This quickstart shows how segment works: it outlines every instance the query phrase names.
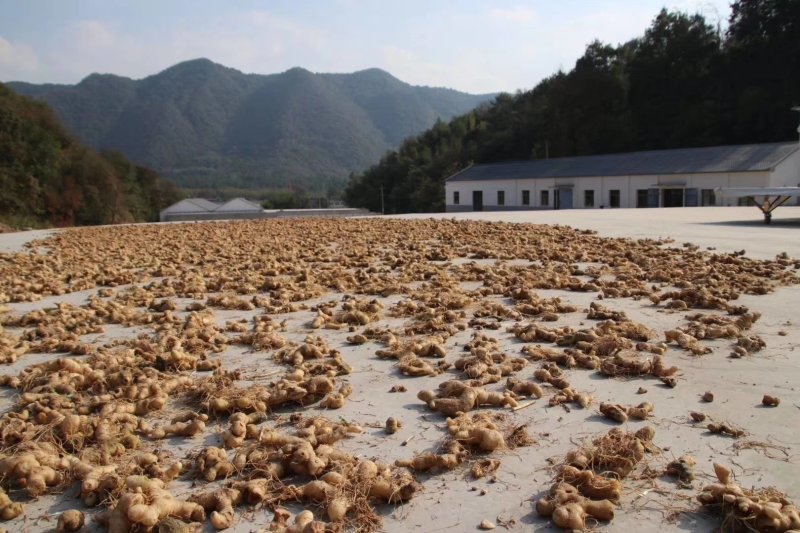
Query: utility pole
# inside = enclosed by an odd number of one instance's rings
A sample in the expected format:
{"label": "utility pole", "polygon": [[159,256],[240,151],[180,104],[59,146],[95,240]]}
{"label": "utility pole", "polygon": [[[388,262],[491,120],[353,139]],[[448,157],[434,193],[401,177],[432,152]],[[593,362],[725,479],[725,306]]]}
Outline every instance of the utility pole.
{"label": "utility pole", "polygon": [[[800,113],[800,106],[794,106],[790,109],[793,111]],[[800,124],[799,122],[797,130],[798,134],[798,142],[800,142]],[[768,219],[766,213],[765,215],[765,223],[769,223],[771,216]],[[800,176],[798,176],[799,181],[800,180]]]}
{"label": "utility pole", "polygon": [[383,186],[380,186],[381,206],[381,213],[382,215],[385,214],[384,205],[384,190]]}

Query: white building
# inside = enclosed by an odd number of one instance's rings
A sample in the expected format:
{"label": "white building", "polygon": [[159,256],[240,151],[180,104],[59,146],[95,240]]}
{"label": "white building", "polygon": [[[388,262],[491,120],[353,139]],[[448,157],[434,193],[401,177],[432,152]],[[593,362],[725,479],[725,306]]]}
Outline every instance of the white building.
{"label": "white building", "polygon": [[464,211],[589,208],[666,207],[720,205],[732,205],[748,199],[723,198],[714,191],[720,188],[755,187],[800,187],[800,144],[795,142],[663,150],[591,156],[472,165],[448,178],[445,184],[445,203],[447,212]]}
{"label": "white building", "polygon": [[235,198],[220,204],[201,198],[189,198],[180,201],[166,208],[160,212],[160,222],[167,222],[213,220],[276,218],[323,217],[346,217],[370,215],[369,211],[357,208],[339,207],[312,209],[276,209],[266,210],[256,203],[242,198]]}
{"label": "white building", "polygon": [[236,198],[222,204],[217,203],[201,198],[189,198],[180,201],[166,208],[160,212],[160,221],[179,221],[202,220],[233,219],[247,219],[263,217],[265,212],[261,206],[242,198]]}

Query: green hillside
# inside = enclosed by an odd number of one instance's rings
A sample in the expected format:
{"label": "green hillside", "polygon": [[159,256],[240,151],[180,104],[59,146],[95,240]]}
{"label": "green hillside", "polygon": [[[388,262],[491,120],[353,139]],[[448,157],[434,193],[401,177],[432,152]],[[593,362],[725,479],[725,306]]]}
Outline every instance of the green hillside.
{"label": "green hillside", "polygon": [[108,152],[101,155],[78,142],[62,127],[53,112],[44,104],[19,95],[0,83],[0,222],[13,226],[105,224],[114,223],[157,220],[159,210],[176,199],[177,192],[174,186],[161,180],[153,171],[134,165],[119,153]]}
{"label": "green hillside", "polygon": [[742,0],[733,3],[728,28],[723,34],[699,15],[662,11],[641,37],[617,47],[594,41],[569,72],[557,72],[530,90],[513,95],[501,95],[492,104],[446,122],[440,122],[383,157],[380,163],[352,178],[345,193],[348,204],[380,211],[382,188],[387,212],[423,212],[444,210],[444,179],[472,163],[596,154],[653,149],[796,140],[798,115],[789,110],[800,103],[800,0]]}
{"label": "green hillside", "polygon": [[297,186],[318,189],[344,183],[348,175],[375,163],[387,151],[398,146],[402,140],[431,126],[439,118],[448,119],[490,99],[491,95],[475,96],[447,89],[411,86],[380,70],[372,69],[350,74],[315,74],[297,67],[281,74],[265,75],[247,74],[201,59],[181,63],[142,80],[94,74],[75,85],[37,85],[15,82],[8,85],[21,93],[47,102],[71,132],[94,148],[118,150],[137,163],[147,165],[186,187],[225,187],[258,188]]}

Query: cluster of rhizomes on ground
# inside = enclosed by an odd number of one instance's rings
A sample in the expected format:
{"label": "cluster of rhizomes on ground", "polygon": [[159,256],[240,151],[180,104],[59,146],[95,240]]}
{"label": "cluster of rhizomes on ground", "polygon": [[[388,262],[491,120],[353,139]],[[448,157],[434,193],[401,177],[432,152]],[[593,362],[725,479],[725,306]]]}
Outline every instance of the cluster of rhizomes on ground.
{"label": "cluster of rhizomes on ground", "polygon": [[[451,470],[468,462],[473,477],[489,476],[500,464],[498,452],[533,443],[524,426],[511,425],[505,413],[544,396],[549,406],[589,408],[594,398],[570,385],[566,371],[578,367],[611,376],[656,377],[673,387],[680,369],[665,362],[668,342],[697,355],[707,352],[703,339],[731,338],[738,357],[763,348],[763,341],[747,333],[759,315],[733,303],[740,293],[764,294],[780,284],[796,283],[793,260],[755,261],[736,254],[711,256],[692,249],[669,248],[664,241],[611,239],[567,228],[449,221],[307,220],[288,223],[271,221],[81,229],[61,232],[23,253],[0,255],[0,362],[12,364],[32,353],[53,353],[61,356],[0,377],[1,385],[17,390],[16,404],[0,418],[0,480],[6,489],[22,490],[31,500],[77,482],[84,506],[103,509],[94,516],[111,531],[146,530],[208,520],[219,530],[233,525],[238,506],[261,505],[274,511],[270,531],[374,530],[381,526],[375,504],[407,502],[421,489],[412,472]],[[376,357],[391,360],[405,376],[445,376],[436,390],[423,390],[417,397],[442,417],[446,436],[440,448],[385,464],[344,452],[336,443],[361,430],[357,425],[304,414],[306,406],[340,409],[354,392],[345,377],[352,371],[345,346],[330,347],[324,330],[345,330],[349,345],[374,343]],[[620,497],[620,483],[653,445],[650,429],[631,434],[615,429],[568,457],[559,469],[551,493],[539,501],[536,509],[562,527],[583,528],[587,517],[609,520]],[[579,309],[558,298],[539,297],[542,289],[595,293],[600,298],[640,298],[670,310],[705,310],[688,316],[688,326],[660,334],[595,301],[587,311],[594,325],[583,329],[546,325]],[[225,352],[232,343],[271,353],[281,369],[273,380],[245,381],[237,369],[225,366]],[[1,306],[86,290],[94,291],[84,305],[61,304],[23,314]],[[218,446],[199,445],[186,457],[177,457],[159,442],[202,438],[221,422]],[[650,417],[654,406],[645,402],[635,407],[600,403],[600,412],[615,420]],[[290,340],[280,315],[312,311],[304,341]],[[519,354],[504,353],[495,337],[483,333],[510,321],[506,331],[524,343]],[[170,483],[181,477],[217,484],[179,499],[170,492]],[[0,519],[10,520],[24,513],[24,506],[0,491]],[[214,309],[253,312],[253,320],[218,323]],[[455,359],[449,337],[468,328],[477,331]],[[58,523],[65,532],[83,527],[83,514],[70,510]],[[95,339],[110,325],[126,328],[130,335],[103,344]],[[380,323],[383,318],[403,319],[405,326],[391,329]],[[531,380],[516,376],[527,365],[538,365]],[[281,506],[291,503],[308,508],[293,517]]]}

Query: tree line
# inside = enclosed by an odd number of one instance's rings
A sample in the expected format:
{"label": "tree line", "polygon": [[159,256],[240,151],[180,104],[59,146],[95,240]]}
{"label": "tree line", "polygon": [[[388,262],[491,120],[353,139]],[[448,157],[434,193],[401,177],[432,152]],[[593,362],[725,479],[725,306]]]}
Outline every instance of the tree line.
{"label": "tree line", "polygon": [[444,210],[444,180],[469,164],[683,147],[784,141],[796,139],[797,116],[788,109],[800,103],[800,0],[740,0],[732,3],[726,31],[714,26],[703,15],[661,10],[643,36],[618,46],[592,41],[570,72],[557,72],[528,91],[499,95],[493,102],[447,122],[439,121],[430,130],[407,140],[363,173],[351,175],[344,197],[349,205],[380,211],[382,194],[386,212],[427,212]]}
{"label": "tree line", "polygon": [[178,190],[170,182],[162,181],[154,171],[135,165],[117,152],[98,153],[84,146],[67,133],[48,106],[24,97],[0,83],[0,220],[13,227],[89,225],[158,220],[159,210],[180,198]]}

